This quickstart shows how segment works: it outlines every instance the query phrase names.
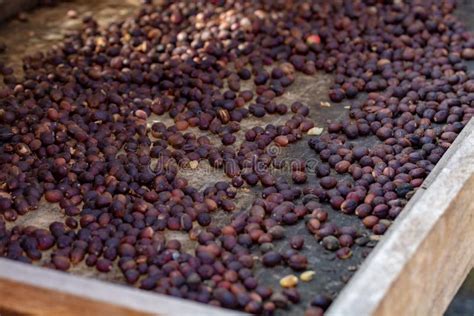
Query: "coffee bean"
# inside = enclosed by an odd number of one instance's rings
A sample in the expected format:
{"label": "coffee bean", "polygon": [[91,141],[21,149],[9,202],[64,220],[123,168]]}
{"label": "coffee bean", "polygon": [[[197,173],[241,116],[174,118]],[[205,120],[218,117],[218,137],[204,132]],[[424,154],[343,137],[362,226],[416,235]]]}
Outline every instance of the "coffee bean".
{"label": "coffee bean", "polygon": [[299,254],[294,254],[296,255],[292,255],[288,260],[288,265],[293,269],[297,271],[304,270],[307,268],[308,262],[307,258],[303,255]]}
{"label": "coffee bean", "polygon": [[338,249],[339,249],[340,245],[338,240],[336,237],[332,236],[327,236],[323,238],[322,243],[325,249],[326,248],[328,250],[334,251]]}
{"label": "coffee bean", "polygon": [[269,267],[273,267],[279,264],[281,264],[280,263],[282,259],[281,255],[277,252],[273,251],[268,251],[262,258],[262,262],[265,266]]}
{"label": "coffee bean", "polygon": [[304,243],[304,237],[300,235],[296,235],[296,236],[291,237],[290,242],[290,246],[294,249],[301,249],[303,247]]}
{"label": "coffee bean", "polygon": [[[47,212],[41,201],[56,203],[67,218],[50,224],[49,231],[0,223],[0,253],[12,259],[32,263],[55,246],[48,266],[64,271],[86,259],[86,266],[109,273],[118,257],[118,265],[125,281],[144,289],[257,314],[270,314],[300,300],[295,281],[280,294],[262,285],[253,268],[255,252],[261,251],[264,267],[286,264],[296,270],[306,269],[307,258],[294,250],[303,248],[304,236],[289,237],[290,248],[278,251],[278,241],[298,226],[284,228],[280,225],[295,225],[306,217],[306,229],[340,260],[350,258],[352,245],[370,245],[354,226],[340,226],[328,221],[327,205],[348,215],[356,214],[373,234],[383,234],[465,126],[472,115],[470,93],[474,92],[474,83],[461,59],[473,59],[470,36],[452,16],[450,5],[415,3],[378,5],[374,16],[372,1],[359,3],[355,16],[352,7],[335,2],[329,9],[301,2],[284,8],[278,3],[225,3],[226,23],[216,23],[222,12],[216,3],[181,2],[159,7],[146,0],[137,14],[123,21],[98,29],[92,17],[85,17],[82,31],[71,35],[56,49],[25,60],[25,78],[16,77],[12,67],[0,65],[5,87],[0,88],[0,101],[6,104],[0,116],[0,149],[2,193],[0,204],[3,221],[14,221],[32,211]],[[336,110],[336,103],[352,99],[346,116],[341,121],[331,121],[316,134],[308,106],[297,100],[289,106],[278,100],[301,75],[314,76],[317,71],[332,73],[333,79],[328,96],[332,104],[321,99],[321,111]],[[228,177],[223,181],[203,184],[197,174],[187,175],[185,171],[201,172],[207,163]],[[186,243],[163,236],[165,230],[183,233],[196,243],[195,251],[184,251]],[[306,314],[320,316],[332,300],[319,294]],[[240,210],[241,193],[250,189],[245,185],[258,187],[251,208]],[[315,157],[297,155],[300,149],[292,145],[307,135]],[[445,45],[442,56],[435,55],[447,38],[462,38],[462,45]],[[273,172],[289,166],[294,186]],[[242,91],[247,79],[257,86]],[[373,25],[368,34],[365,29],[369,15]],[[223,225],[218,214],[223,211],[227,220]],[[288,148],[284,155],[272,145]],[[165,116],[172,120],[170,125],[159,121]],[[365,144],[365,137],[374,138],[370,146]],[[248,128],[250,118],[258,119]]]}
{"label": "coffee bean", "polygon": [[69,258],[63,256],[57,255],[55,255],[52,259],[52,261],[56,269],[64,271],[68,270],[70,267],[70,263]]}

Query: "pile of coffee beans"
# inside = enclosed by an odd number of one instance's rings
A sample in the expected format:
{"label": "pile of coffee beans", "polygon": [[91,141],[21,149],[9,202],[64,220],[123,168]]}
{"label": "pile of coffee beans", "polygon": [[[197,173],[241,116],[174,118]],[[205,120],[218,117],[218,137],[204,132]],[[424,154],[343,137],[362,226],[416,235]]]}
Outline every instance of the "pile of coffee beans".
{"label": "pile of coffee beans", "polygon": [[[29,263],[49,258],[45,266],[65,271],[81,263],[105,273],[117,266],[128,284],[156,292],[256,314],[270,314],[300,300],[297,277],[291,274],[280,281],[285,290],[278,292],[258,279],[253,271],[258,264],[270,269],[284,264],[297,272],[308,269],[308,259],[299,251],[305,243],[301,235],[290,238],[286,252],[274,251],[271,242],[285,238],[285,227],[305,220],[308,232],[341,260],[348,259],[361,236],[356,228],[331,222],[323,203],[343,213],[357,215],[374,234],[383,234],[474,113],[474,75],[469,73],[462,59],[474,59],[474,39],[452,15],[456,3],[452,0],[238,1],[145,1],[137,15],[100,29],[92,17],[83,18],[83,27],[48,52],[27,57],[24,62],[24,78],[19,79],[7,65],[0,65],[4,85],[0,90],[0,256]],[[291,161],[289,182],[271,171],[285,167],[273,146],[285,147],[301,139],[315,124],[308,116],[311,106],[298,102],[289,105],[278,101],[299,73],[312,76],[321,70],[335,75],[329,95],[332,102],[351,102],[348,119],[330,123],[325,134],[309,139],[308,143],[322,162],[311,175],[302,159]],[[219,181],[200,191],[178,173],[183,166],[197,166],[202,160],[225,173],[229,181]],[[48,229],[6,224],[37,210],[44,201],[58,205],[67,219],[51,223]],[[257,186],[264,188],[248,210],[237,210],[238,188]],[[241,132],[241,122],[267,116],[285,116],[285,124],[258,126]],[[306,315],[321,315],[333,300],[322,292],[313,298]],[[185,232],[196,245],[193,254],[185,251],[180,241],[165,237],[167,231]],[[371,148],[356,144],[355,140],[372,135],[380,141]],[[216,223],[212,215],[220,211],[229,212],[227,225]],[[318,185],[305,185],[309,177],[318,177]],[[160,117],[172,118],[174,124],[167,126]],[[255,88],[243,89],[244,82],[250,82]]]}

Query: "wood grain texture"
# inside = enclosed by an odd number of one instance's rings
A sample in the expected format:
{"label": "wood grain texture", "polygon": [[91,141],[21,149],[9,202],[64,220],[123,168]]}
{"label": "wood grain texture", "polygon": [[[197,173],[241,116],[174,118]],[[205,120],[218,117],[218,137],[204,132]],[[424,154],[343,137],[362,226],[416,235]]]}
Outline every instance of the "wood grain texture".
{"label": "wood grain texture", "polygon": [[359,271],[344,289],[328,312],[329,315],[442,315],[474,263],[474,176],[474,120],[471,120],[444,157],[434,169],[427,182],[412,199],[381,242],[363,264]]}
{"label": "wood grain texture", "polygon": [[0,315],[20,314],[39,315],[80,315],[84,316],[91,315],[112,315],[116,316],[129,315],[193,315],[226,316],[239,315],[240,313],[149,292],[96,280],[88,279],[56,271],[25,264],[4,259],[0,259]]}

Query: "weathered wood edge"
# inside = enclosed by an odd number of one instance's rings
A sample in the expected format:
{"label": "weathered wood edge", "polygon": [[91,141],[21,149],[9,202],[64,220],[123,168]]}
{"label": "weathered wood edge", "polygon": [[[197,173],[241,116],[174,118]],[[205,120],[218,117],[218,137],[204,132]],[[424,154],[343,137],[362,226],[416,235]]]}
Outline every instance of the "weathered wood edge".
{"label": "weathered wood edge", "polygon": [[340,316],[345,315],[442,315],[474,263],[474,192],[474,120],[471,120],[467,125],[418,191],[381,241],[340,294],[328,311],[328,315]]}
{"label": "weathered wood edge", "polygon": [[197,315],[220,316],[241,315],[243,314],[233,311],[171,297],[101,281],[90,279],[0,258],[0,314],[9,312],[34,315],[169,315]]}

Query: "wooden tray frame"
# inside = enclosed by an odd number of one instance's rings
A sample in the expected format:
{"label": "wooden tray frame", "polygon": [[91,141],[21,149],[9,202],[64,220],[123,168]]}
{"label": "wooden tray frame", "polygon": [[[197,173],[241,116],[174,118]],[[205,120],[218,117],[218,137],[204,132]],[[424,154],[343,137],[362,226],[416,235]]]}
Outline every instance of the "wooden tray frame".
{"label": "wooden tray frame", "polygon": [[[403,212],[331,306],[327,314],[336,316],[349,315],[442,315],[474,264],[474,118],[468,124],[405,208]],[[240,315],[241,313],[148,292],[124,286],[59,272],[0,258],[0,316],[21,314],[46,315],[190,315]],[[0,22],[23,9],[29,9],[36,4],[37,0],[0,0]]]}

